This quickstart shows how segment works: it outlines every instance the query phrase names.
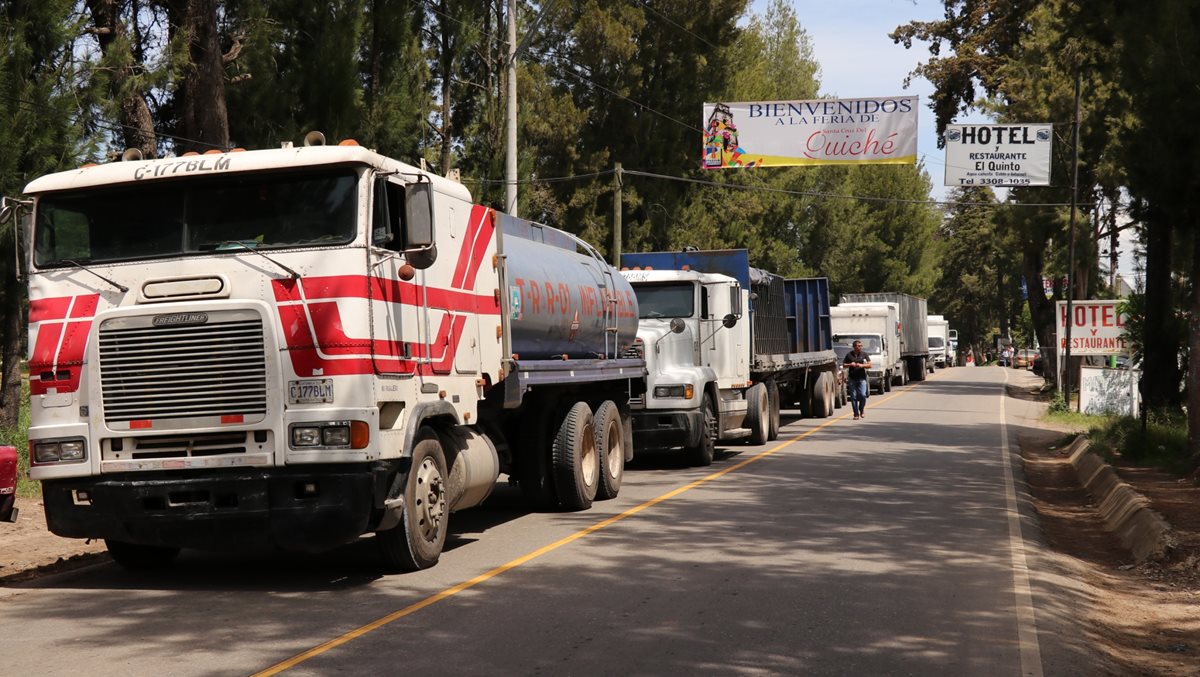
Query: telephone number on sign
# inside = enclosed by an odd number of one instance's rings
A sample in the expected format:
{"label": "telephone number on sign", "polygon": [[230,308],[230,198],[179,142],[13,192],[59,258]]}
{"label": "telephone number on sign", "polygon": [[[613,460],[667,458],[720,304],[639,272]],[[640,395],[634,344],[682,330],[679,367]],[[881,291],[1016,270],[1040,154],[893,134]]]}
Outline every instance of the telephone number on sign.
{"label": "telephone number on sign", "polygon": [[982,178],[979,182],[983,185],[1012,186],[1029,185],[1032,181],[1027,178]]}

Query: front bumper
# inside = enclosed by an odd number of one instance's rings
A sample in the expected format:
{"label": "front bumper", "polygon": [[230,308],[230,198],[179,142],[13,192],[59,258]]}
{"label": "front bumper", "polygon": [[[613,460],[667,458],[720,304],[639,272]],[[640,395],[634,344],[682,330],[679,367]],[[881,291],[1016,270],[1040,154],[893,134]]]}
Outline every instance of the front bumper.
{"label": "front bumper", "polygon": [[[213,471],[184,477],[171,473],[135,473],[43,481],[43,494],[48,528],[56,535],[73,538],[104,538],[146,545],[216,550],[281,549],[309,552],[324,551],[352,541],[369,529],[378,517],[376,494],[386,490],[387,469],[381,464]],[[80,492],[86,492],[87,502],[80,500]]]}
{"label": "front bumper", "polygon": [[674,410],[636,410],[632,412],[633,431],[635,448],[658,449],[699,445],[703,426],[703,413],[698,409],[680,411]]}

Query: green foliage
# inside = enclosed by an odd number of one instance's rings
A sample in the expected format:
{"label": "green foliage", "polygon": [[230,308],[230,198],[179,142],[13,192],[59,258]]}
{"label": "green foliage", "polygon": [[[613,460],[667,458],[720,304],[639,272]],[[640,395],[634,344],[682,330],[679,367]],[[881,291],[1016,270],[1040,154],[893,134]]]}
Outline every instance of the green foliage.
{"label": "green foliage", "polygon": [[1070,414],[1071,410],[1066,400],[1063,396],[1061,390],[1056,390],[1050,402],[1048,410],[1049,414]]}
{"label": "green foliage", "polygon": [[1144,432],[1140,420],[1132,417],[1112,417],[1100,420],[1091,426],[1088,433],[1090,444],[1109,457],[1119,454],[1123,458],[1138,464],[1156,467],[1181,475],[1189,474],[1196,467],[1188,452],[1187,421],[1181,415],[1158,412],[1150,412]]}

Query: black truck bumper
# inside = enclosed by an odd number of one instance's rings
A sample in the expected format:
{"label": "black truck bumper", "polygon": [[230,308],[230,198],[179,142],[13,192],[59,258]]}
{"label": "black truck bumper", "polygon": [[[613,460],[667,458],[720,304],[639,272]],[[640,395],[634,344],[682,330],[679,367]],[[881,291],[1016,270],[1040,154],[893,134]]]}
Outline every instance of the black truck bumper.
{"label": "black truck bumper", "polygon": [[369,529],[372,519],[378,519],[376,493],[387,484],[379,466],[312,466],[297,468],[215,471],[184,477],[163,473],[137,473],[43,481],[43,495],[48,528],[63,537],[113,539],[137,544],[215,550],[282,549],[309,552],[324,551],[352,541]]}
{"label": "black truck bumper", "polygon": [[698,410],[678,411],[636,410],[632,412],[634,443],[635,448],[659,449],[686,446],[694,446],[699,443],[702,431],[703,421],[702,411]]}

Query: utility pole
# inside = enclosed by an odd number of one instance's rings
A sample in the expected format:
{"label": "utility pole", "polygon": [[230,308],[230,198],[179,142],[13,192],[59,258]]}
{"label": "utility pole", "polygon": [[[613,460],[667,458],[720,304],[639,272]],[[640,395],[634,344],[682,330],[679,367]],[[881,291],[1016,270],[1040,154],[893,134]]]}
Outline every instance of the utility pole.
{"label": "utility pole", "polygon": [[1076,223],[1078,180],[1078,155],[1080,116],[1080,72],[1077,67],[1074,85],[1074,117],[1072,149],[1072,181],[1070,206],[1067,298],[1066,309],[1064,358],[1063,373],[1063,386],[1064,399],[1069,408],[1071,392],[1072,375],[1070,359],[1073,318],[1073,304],[1075,271]]}
{"label": "utility pole", "polygon": [[613,213],[613,243],[612,256],[613,266],[619,269],[622,247],[622,166],[621,162],[616,162],[613,183],[614,192]]}
{"label": "utility pole", "polygon": [[508,0],[507,30],[509,48],[507,70],[506,158],[505,164],[506,186],[505,211],[514,216],[518,216],[517,167],[517,61],[516,18],[517,0]]}

